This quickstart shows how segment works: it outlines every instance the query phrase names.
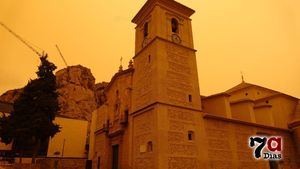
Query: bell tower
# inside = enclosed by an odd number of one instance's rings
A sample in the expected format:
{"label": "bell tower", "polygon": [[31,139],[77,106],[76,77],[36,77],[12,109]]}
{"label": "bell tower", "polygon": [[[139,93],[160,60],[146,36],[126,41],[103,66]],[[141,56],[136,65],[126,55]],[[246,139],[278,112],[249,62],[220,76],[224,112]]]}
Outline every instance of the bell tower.
{"label": "bell tower", "polygon": [[193,42],[192,29],[190,17],[195,11],[173,0],[148,0],[146,3],[133,19],[132,22],[136,24],[136,37],[134,63],[135,65],[135,80],[134,87],[136,91],[132,94],[134,95],[133,106],[136,110],[154,102],[159,102],[201,110],[201,104],[198,80],[196,57]]}
{"label": "bell tower", "polygon": [[136,24],[136,34],[134,64],[134,72],[132,86],[132,108],[130,115],[132,122],[132,152],[131,161],[133,168],[161,169],[170,168],[179,168],[184,169],[193,166],[197,168],[202,157],[198,152],[200,152],[198,145],[202,145],[199,127],[201,115],[201,104],[198,80],[196,57],[193,41],[191,21],[190,17],[195,11],[173,0],[148,0],[145,4],[133,19],[132,22]]}
{"label": "bell tower", "polygon": [[[158,37],[167,40],[174,42],[183,46],[193,49],[193,41],[191,23],[191,19],[189,18],[195,11],[178,3],[173,0],[163,0],[159,1],[152,0],[148,0],[147,2],[134,18],[133,18],[132,22],[136,24],[136,41],[135,48],[137,53],[150,43],[154,39]],[[160,6],[156,6],[159,2]],[[167,6],[171,4],[173,6]]]}

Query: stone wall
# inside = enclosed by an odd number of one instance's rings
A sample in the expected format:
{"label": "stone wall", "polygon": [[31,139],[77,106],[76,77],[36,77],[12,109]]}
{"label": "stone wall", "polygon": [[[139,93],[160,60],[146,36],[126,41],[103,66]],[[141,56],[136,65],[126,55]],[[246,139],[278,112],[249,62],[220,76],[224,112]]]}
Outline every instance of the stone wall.
{"label": "stone wall", "polygon": [[85,169],[86,161],[86,159],[58,159],[53,158],[49,159],[43,159],[37,160],[37,162],[40,166],[40,169]]}
{"label": "stone wall", "polygon": [[[167,151],[168,155],[168,168],[173,169],[200,169],[199,156],[199,144],[195,140],[196,125],[195,127],[196,117],[194,112],[188,110],[172,107],[168,107],[167,110],[168,127],[168,131],[167,135],[168,139],[167,145],[168,149]],[[191,140],[188,139],[188,135],[189,131],[191,135]]]}
{"label": "stone wall", "polygon": [[10,165],[0,165],[0,169],[42,169],[40,165],[41,164],[14,164]]}
{"label": "stone wall", "polygon": [[[154,139],[154,112],[153,110],[149,110],[133,118],[133,168],[136,169],[156,169],[157,167],[155,164],[155,158],[154,154],[155,154],[157,150],[152,147],[152,145],[156,145],[157,144]],[[151,150],[149,150],[149,142],[152,142],[151,146]]]}
{"label": "stone wall", "polygon": [[0,165],[0,169],[85,169],[86,165],[86,159],[67,159],[51,158],[48,158],[44,159],[37,159],[37,163],[35,164],[31,164],[17,163],[9,165]]}
{"label": "stone wall", "polygon": [[269,169],[269,164],[267,160],[257,160],[253,158],[253,150],[249,147],[248,143],[249,137],[263,134],[268,135],[281,136],[283,139],[283,159],[279,162],[279,166],[284,168],[299,169],[299,161],[295,151],[295,146],[293,143],[291,133],[287,130],[270,129],[259,127],[245,125],[237,123],[232,123],[219,120],[215,119],[208,119],[208,118],[204,120],[204,127],[206,135],[208,146],[208,154],[209,168],[225,169],[232,168],[238,168],[251,169],[256,168],[265,169]]}

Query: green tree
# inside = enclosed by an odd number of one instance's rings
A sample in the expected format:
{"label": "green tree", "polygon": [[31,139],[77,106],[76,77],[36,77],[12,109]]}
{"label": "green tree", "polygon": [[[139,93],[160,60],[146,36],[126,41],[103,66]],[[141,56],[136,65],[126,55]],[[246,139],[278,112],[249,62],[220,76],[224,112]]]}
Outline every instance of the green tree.
{"label": "green tree", "polygon": [[49,137],[53,137],[56,133],[60,131],[59,125],[52,123],[59,109],[58,100],[58,95],[56,91],[56,78],[53,72],[56,68],[54,64],[48,61],[47,55],[40,57],[41,64],[40,64],[36,73],[38,77],[37,79],[31,80],[28,83],[24,88],[23,92],[18,99],[14,102],[14,109],[10,116],[0,118],[0,135],[1,141],[7,144],[13,142],[14,147],[15,151],[22,154],[27,151],[27,155],[32,155],[34,156],[38,154],[43,143],[48,141]]}

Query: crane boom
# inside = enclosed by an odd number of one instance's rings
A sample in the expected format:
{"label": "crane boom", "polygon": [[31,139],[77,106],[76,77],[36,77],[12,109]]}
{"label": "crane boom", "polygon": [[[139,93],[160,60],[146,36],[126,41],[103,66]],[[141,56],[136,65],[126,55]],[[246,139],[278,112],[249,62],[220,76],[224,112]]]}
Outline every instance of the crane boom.
{"label": "crane boom", "polygon": [[67,63],[60,50],[58,46],[59,45],[55,45],[58,51],[66,66],[67,67],[68,67]]}
{"label": "crane boom", "polygon": [[42,54],[35,49],[29,44],[21,37],[17,34],[4,24],[1,22],[0,21],[0,25],[3,27],[9,32],[13,35],[18,39],[29,48],[39,56],[40,56],[40,57],[44,55]]}

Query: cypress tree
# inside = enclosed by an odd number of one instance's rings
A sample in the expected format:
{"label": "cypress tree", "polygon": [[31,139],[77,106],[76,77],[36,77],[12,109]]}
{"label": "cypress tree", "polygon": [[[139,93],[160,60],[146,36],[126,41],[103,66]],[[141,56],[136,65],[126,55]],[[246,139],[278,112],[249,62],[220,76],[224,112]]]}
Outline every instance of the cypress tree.
{"label": "cypress tree", "polygon": [[36,73],[38,77],[34,80],[30,80],[24,88],[23,92],[20,96],[14,103],[14,109],[9,116],[5,117],[5,116],[0,119],[0,135],[1,141],[7,144],[13,142],[13,147],[15,151],[22,154],[33,155],[33,156],[38,155],[42,144],[48,141],[49,137],[53,137],[56,133],[60,131],[59,125],[53,123],[56,115],[59,110],[58,99],[58,95],[56,91],[56,78],[53,72],[56,68],[54,64],[48,61],[47,55],[39,57],[41,62]]}

